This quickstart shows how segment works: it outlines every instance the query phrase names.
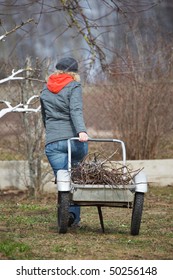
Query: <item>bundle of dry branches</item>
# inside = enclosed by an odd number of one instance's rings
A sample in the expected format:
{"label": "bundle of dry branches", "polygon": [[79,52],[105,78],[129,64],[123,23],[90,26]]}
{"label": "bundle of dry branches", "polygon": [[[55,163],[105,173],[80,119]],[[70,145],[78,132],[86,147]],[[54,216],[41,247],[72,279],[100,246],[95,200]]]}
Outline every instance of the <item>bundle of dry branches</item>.
{"label": "bundle of dry branches", "polygon": [[104,159],[100,160],[100,156],[98,153],[98,155],[94,153],[94,156],[92,160],[89,159],[90,155],[89,155],[78,165],[72,168],[71,177],[72,177],[72,181],[76,184],[93,184],[114,185],[127,185],[131,183],[133,179],[134,175],[136,175],[140,170],[133,171],[128,167],[120,163],[114,163],[109,160],[110,156],[108,159]]}

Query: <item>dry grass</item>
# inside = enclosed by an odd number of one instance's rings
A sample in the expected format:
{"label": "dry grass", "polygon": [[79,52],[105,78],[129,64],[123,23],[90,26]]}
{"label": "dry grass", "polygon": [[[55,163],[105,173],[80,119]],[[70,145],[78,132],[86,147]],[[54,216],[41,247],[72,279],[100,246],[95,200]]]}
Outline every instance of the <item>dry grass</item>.
{"label": "dry grass", "polygon": [[121,259],[125,260],[134,259],[157,259],[173,259],[173,221],[172,217],[173,209],[173,196],[172,187],[159,188],[151,187],[146,195],[144,205],[143,215],[140,232],[139,236],[130,236],[130,229],[131,209],[111,208],[102,208],[105,226],[105,233],[103,234],[99,223],[99,219],[96,207],[81,207],[81,228],[70,228],[67,234],[58,234],[56,224],[56,195],[45,195],[36,200],[31,198],[27,198],[25,194],[11,194],[7,192],[6,194],[1,193],[0,198],[0,259],[54,259],[67,260],[74,259],[83,260],[81,259],[106,260]]}

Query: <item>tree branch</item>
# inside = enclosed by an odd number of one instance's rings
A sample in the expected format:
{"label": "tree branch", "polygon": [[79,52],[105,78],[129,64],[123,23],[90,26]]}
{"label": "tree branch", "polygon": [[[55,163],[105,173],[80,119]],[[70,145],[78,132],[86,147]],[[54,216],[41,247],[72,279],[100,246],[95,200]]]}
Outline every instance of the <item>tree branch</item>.
{"label": "tree branch", "polygon": [[0,84],[4,83],[11,80],[21,80],[26,78],[21,76],[16,76],[19,74],[26,71],[32,71],[32,69],[20,69],[15,72],[13,68],[12,73],[13,74],[8,77],[0,80]]}
{"label": "tree branch", "polygon": [[25,22],[23,22],[19,25],[18,25],[9,31],[8,31],[4,34],[0,36],[0,40],[1,42],[4,38],[13,33],[17,31],[16,30],[20,29],[20,28],[29,23],[34,21],[34,19],[29,19]]}

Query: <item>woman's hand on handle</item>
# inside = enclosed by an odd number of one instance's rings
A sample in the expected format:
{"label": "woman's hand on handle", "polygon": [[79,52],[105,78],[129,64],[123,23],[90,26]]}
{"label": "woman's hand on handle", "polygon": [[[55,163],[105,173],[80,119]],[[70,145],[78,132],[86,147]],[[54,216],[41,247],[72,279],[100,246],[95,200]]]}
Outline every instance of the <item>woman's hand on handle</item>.
{"label": "woman's hand on handle", "polygon": [[79,140],[80,142],[84,142],[88,141],[89,138],[86,132],[80,132],[79,135]]}

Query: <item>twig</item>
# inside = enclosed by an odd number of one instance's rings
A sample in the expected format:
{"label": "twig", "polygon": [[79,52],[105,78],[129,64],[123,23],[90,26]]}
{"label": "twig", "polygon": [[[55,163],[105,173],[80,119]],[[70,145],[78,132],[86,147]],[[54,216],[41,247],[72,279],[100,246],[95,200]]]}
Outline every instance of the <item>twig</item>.
{"label": "twig", "polygon": [[[100,161],[96,155],[95,153],[94,155],[94,159],[88,161],[87,157],[78,165],[77,166],[72,168],[72,174],[71,172],[72,181],[77,184],[92,184],[115,185],[127,185],[131,183],[134,177],[140,170],[133,171],[126,166],[125,167],[126,173],[124,173],[124,165],[119,163],[117,167],[117,165],[110,167],[109,161],[112,156],[112,155],[103,161]],[[89,154],[88,157],[90,156]]]}
{"label": "twig", "polygon": [[19,25],[18,25],[9,31],[8,31],[4,34],[0,36],[0,41],[5,40],[3,39],[12,33],[14,33],[14,32],[22,27],[27,24],[35,20],[33,19],[29,19],[25,22],[23,22]]}

